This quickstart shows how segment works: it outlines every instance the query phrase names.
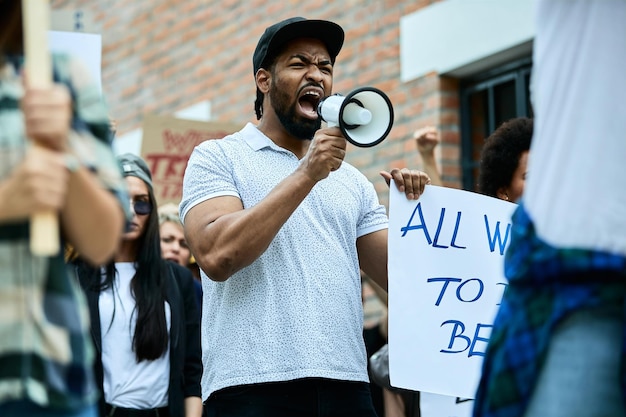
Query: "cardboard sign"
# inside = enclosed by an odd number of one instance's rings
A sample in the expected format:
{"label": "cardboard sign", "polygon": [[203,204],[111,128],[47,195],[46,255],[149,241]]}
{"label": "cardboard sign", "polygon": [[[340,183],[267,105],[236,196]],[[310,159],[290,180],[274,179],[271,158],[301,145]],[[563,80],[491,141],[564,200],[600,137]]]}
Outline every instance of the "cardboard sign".
{"label": "cardboard sign", "polygon": [[196,146],[205,140],[220,139],[241,129],[243,125],[234,123],[205,122],[181,119],[169,116],[145,115],[143,122],[143,133],[141,155],[146,161],[151,170],[156,199],[159,205],[170,203],[178,204],[182,196],[182,181],[189,157]]}
{"label": "cardboard sign", "polygon": [[511,228],[511,217],[516,205],[512,203],[466,191],[428,185],[418,201],[410,201],[392,185],[390,189],[389,253],[389,332],[390,376],[392,386],[463,398],[474,398],[485,351],[491,332],[492,323],[506,285],[503,268],[504,254],[510,240]]}

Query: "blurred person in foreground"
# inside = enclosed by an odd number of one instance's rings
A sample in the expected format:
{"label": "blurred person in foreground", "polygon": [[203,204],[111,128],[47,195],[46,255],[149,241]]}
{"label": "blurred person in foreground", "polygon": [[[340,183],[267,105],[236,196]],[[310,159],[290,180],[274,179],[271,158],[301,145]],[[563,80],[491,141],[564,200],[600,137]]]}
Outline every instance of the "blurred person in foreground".
{"label": "blurred person in foreground", "polygon": [[540,417],[624,416],[626,393],[625,343],[626,257],[626,193],[624,189],[626,145],[626,79],[623,75],[626,62],[626,1],[552,0],[537,2],[532,81],[532,99],[535,112],[533,137],[528,163],[528,177],[521,202],[513,217],[512,239],[506,254],[505,273],[509,283],[497,315],[487,350],[475,403],[474,416]]}
{"label": "blurred person in foreground", "polygon": [[92,417],[97,415],[95,404],[98,395],[92,372],[93,348],[89,339],[89,315],[81,292],[64,262],[62,251],[51,257],[34,256],[29,249],[29,217],[38,211],[52,210],[59,213],[62,240],[81,252],[90,264],[101,264],[111,257],[123,230],[127,201],[125,185],[111,149],[106,108],[98,90],[82,66],[65,56],[55,55],[52,60],[54,84],[48,88],[31,88],[22,75],[24,62],[22,34],[21,2],[17,0],[0,0],[0,417],[51,416]]}

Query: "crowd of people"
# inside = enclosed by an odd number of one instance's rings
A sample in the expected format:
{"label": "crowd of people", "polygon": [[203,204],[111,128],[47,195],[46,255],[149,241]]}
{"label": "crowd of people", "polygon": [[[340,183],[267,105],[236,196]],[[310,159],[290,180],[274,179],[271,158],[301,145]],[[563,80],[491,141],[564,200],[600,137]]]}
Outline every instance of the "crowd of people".
{"label": "crowd of people", "polygon": [[[386,306],[388,218],[370,180],[345,160],[347,143],[340,128],[323,126],[317,112],[318,102],[332,93],[334,63],[344,43],[344,29],[332,21],[289,18],[267,28],[258,41],[251,60],[257,97],[253,107],[258,121],[219,140],[208,140],[195,148],[186,167],[180,205],[158,205],[148,164],[136,154],[113,155],[111,127],[105,102],[78,62],[63,55],[53,55],[55,81],[49,88],[32,88],[22,73],[24,60],[20,1],[0,0],[0,353],[0,416],[143,417],[420,416],[419,392],[396,389],[384,381],[377,386],[368,360],[387,343],[387,314],[373,327],[363,328],[363,286],[374,288]],[[506,121],[487,137],[482,150],[477,190],[487,196],[518,203],[505,270],[509,283],[489,342],[473,416],[624,416],[623,355],[626,255],[626,196],[619,181],[625,175],[626,81],[607,78],[588,101],[585,82],[600,74],[595,67],[626,68],[626,2],[540,1],[533,75],[537,123],[526,116]],[[431,185],[444,185],[434,152],[440,141],[436,127],[416,129],[414,139],[424,171],[394,168],[380,173],[389,186],[393,183],[410,200],[417,200]],[[45,209],[59,213],[61,238],[66,249],[51,257],[34,256],[30,251],[29,218]],[[603,201],[602,208],[581,201],[581,194],[593,189]],[[590,220],[571,208],[574,203],[600,212]],[[561,83],[564,55],[575,67]],[[577,49],[570,47],[575,36],[593,41]],[[585,109],[584,117],[566,105],[574,101]],[[592,132],[602,137],[602,146],[589,144]],[[571,16],[564,28],[556,16]],[[580,172],[590,163],[594,172]]]}

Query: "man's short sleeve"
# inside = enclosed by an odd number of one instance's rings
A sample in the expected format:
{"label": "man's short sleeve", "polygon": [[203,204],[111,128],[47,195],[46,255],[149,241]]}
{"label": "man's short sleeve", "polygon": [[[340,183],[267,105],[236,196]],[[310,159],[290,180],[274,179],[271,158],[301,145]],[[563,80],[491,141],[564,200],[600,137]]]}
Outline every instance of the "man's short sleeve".
{"label": "man's short sleeve", "polygon": [[363,177],[362,188],[363,203],[362,212],[363,214],[359,220],[357,227],[357,237],[359,237],[381,230],[388,228],[388,219],[385,208],[379,201],[378,196],[374,188],[373,184]]}
{"label": "man's short sleeve", "polygon": [[232,196],[240,198],[232,170],[233,170],[232,157],[226,149],[233,147],[226,143],[228,138],[205,141],[195,148],[191,155],[184,175],[183,186],[183,194],[179,209],[180,217],[183,224],[186,215],[191,208],[209,199],[222,196]]}

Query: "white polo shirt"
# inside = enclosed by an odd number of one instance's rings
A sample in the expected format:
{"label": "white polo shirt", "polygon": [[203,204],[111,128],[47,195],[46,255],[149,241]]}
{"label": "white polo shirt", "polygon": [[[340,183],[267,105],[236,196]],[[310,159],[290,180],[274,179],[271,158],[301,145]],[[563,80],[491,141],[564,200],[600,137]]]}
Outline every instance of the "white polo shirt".
{"label": "white polo shirt", "polygon": [[[362,334],[362,308],[359,265],[356,248],[357,237],[387,228],[387,216],[372,185],[358,170],[344,162],[340,168],[318,183],[280,230],[264,254],[249,266],[241,270],[224,282],[213,282],[203,273],[203,300],[202,339],[204,370],[202,381],[203,400],[218,389],[237,385],[315,377],[368,382],[365,349]],[[237,196],[247,209],[260,202],[281,181],[296,170],[300,162],[293,153],[277,146],[253,125],[249,123],[243,130],[223,139],[204,142],[195,149],[190,159],[185,175],[180,213],[183,220],[190,208],[210,198],[221,196]]]}

